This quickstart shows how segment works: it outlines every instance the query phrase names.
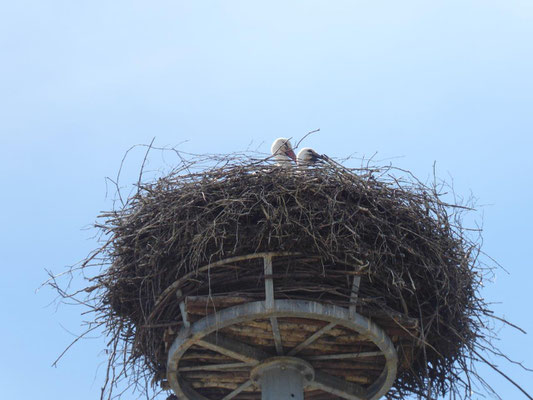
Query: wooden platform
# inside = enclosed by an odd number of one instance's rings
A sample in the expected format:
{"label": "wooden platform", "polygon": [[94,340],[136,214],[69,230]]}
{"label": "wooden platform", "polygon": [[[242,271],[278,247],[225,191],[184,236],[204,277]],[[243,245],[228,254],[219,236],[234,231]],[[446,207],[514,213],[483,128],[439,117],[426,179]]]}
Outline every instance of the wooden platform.
{"label": "wooden platform", "polygon": [[[315,319],[299,318],[277,318],[277,325],[282,348],[282,354],[299,357],[307,361],[317,370],[347,382],[353,382],[365,388],[378,379],[385,366],[385,358],[377,346],[364,335],[344,327]],[[218,348],[208,348],[204,344],[191,346],[181,357],[178,368],[181,379],[200,394],[209,399],[224,399],[248,381],[252,364],[235,359],[231,354],[226,354]],[[280,353],[276,347],[275,336],[270,318],[247,321],[222,328],[213,334],[238,343],[243,343],[270,355],[274,356]],[[381,327],[391,339],[396,348],[402,347],[402,356],[398,367],[400,371],[410,365],[409,349],[412,348],[413,338],[418,336],[418,321],[399,315],[395,318],[387,315],[374,315],[372,320]],[[240,296],[187,296],[184,303],[188,322],[193,323],[208,315],[213,315],[226,308],[247,303],[250,299]],[[257,387],[250,385],[237,394],[227,398],[244,399],[259,399],[262,395]],[[336,397],[319,390],[306,390],[305,399],[331,399]]]}

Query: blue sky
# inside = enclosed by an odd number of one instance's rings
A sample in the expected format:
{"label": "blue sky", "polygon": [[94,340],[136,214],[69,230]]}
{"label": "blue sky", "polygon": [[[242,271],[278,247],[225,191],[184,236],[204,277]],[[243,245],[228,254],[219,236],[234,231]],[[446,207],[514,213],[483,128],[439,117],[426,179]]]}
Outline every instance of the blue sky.
{"label": "blue sky", "polygon": [[[372,156],[413,171],[424,179],[430,175],[435,160],[439,176],[453,181],[457,194],[477,196],[485,232],[484,250],[499,261],[511,274],[501,271],[483,293],[495,310],[531,333],[525,336],[506,327],[500,330],[501,347],[512,356],[533,368],[533,323],[530,294],[533,277],[531,261],[532,190],[533,64],[533,3],[529,1],[276,1],[262,2],[240,1],[45,1],[0,2],[0,143],[4,149],[0,169],[2,182],[0,248],[2,252],[0,295],[2,358],[0,377],[2,398],[98,399],[105,359],[102,337],[84,341],[72,349],[56,369],[49,366],[82,327],[78,308],[48,306],[55,296],[50,290],[34,291],[46,278],[45,267],[57,271],[83,258],[96,245],[90,225],[100,211],[111,208],[104,177],[115,175],[125,150],[136,143],[149,143],[155,135],[157,145],[179,145],[184,151],[226,153],[245,149],[251,143],[266,153],[274,137],[299,137],[318,127],[322,131],[308,138],[306,145],[333,156]],[[480,368],[504,399],[520,398],[519,393],[497,375]],[[125,164],[123,183],[135,183],[143,152],[135,149]],[[533,393],[532,375],[500,363],[523,386]],[[160,168],[163,161],[154,157],[149,168]]]}

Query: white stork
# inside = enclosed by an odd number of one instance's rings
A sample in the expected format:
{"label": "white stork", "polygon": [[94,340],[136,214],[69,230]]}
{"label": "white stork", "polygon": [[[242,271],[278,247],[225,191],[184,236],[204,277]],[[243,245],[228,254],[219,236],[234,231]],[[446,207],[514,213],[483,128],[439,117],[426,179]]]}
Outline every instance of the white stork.
{"label": "white stork", "polygon": [[293,163],[291,162],[296,162],[296,156],[293,150],[289,139],[283,138],[277,138],[273,143],[271,147],[271,152],[278,165],[286,167]]}
{"label": "white stork", "polygon": [[323,159],[325,157],[319,154],[311,148],[306,147],[300,150],[297,156],[297,162],[298,166],[308,167],[320,163]]}

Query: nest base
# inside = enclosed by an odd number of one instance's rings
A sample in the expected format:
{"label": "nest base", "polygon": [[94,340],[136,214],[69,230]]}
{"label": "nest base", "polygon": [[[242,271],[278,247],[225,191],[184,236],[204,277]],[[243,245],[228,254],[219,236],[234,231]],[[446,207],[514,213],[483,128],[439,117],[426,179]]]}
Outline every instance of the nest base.
{"label": "nest base", "polygon": [[[251,378],[251,370],[265,360],[272,358],[276,350],[273,326],[264,333],[272,335],[270,339],[254,337],[253,329],[246,334],[247,329],[257,324],[272,325],[272,319],[276,319],[284,350],[288,345],[289,349],[285,354],[292,357],[297,356],[311,365],[315,371],[315,377],[305,389],[306,398],[329,398],[333,395],[346,399],[359,400],[378,399],[388,391],[396,377],[398,358],[394,345],[386,333],[374,323],[359,314],[352,315],[345,308],[306,301],[280,300],[275,302],[274,307],[268,309],[265,302],[253,302],[231,307],[206,316],[188,327],[182,329],[170,349],[167,376],[171,387],[179,397],[191,400],[222,399],[259,399],[260,395]],[[301,331],[286,328],[296,320],[309,327],[314,326],[316,331],[294,346],[295,338]],[[333,329],[342,330],[342,335],[335,335],[335,341],[330,343],[328,352],[324,346],[332,336],[326,335]],[[352,343],[342,345],[343,340]]]}
{"label": "nest base", "polygon": [[[270,360],[276,360],[276,370],[279,356],[288,356],[292,361],[291,366],[295,368],[308,365],[310,370],[288,380],[287,384],[267,389],[280,389],[284,386],[301,388],[296,391],[319,397],[333,395],[352,400],[367,400],[378,399],[390,389],[396,377],[398,358],[394,344],[385,331],[368,319],[355,312],[356,295],[353,296],[353,307],[346,308],[312,301],[296,300],[276,300],[273,275],[272,260],[276,252],[246,256],[263,258],[265,300],[245,303],[228,307],[208,314],[191,325],[187,310],[188,301],[180,303],[184,325],[171,347],[168,355],[167,374],[168,382],[178,397],[193,400],[245,398],[258,398],[257,371],[264,364],[271,364]],[[297,322],[310,333],[302,335],[302,330],[293,325]],[[302,385],[307,380],[305,391]],[[261,330],[257,329],[257,324],[261,324]]]}

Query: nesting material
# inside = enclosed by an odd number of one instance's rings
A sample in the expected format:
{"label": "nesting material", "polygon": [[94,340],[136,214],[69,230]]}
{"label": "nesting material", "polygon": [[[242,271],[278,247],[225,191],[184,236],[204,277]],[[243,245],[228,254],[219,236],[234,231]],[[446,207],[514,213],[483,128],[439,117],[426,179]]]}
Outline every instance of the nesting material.
{"label": "nesting material", "polygon": [[438,394],[467,399],[470,395],[470,362],[477,342],[486,337],[481,322],[489,313],[477,292],[481,277],[477,260],[478,246],[464,235],[459,216],[466,208],[443,202],[436,191],[411,178],[403,180],[393,176],[400,174],[388,168],[347,169],[333,162],[327,162],[315,168],[300,169],[279,167],[267,161],[231,160],[227,165],[193,173],[180,169],[154,182],[143,184],[124,207],[101,215],[99,226],[110,240],[89,259],[86,265],[96,262],[104,267],[100,274],[91,278],[90,295],[95,313],[95,323],[104,324],[110,337],[111,382],[130,374],[129,380],[150,375],[154,383],[164,383],[168,349],[183,323],[179,302],[187,303],[192,321],[232,302],[256,301],[264,298],[264,280],[260,260],[252,260],[214,269],[200,270],[202,266],[231,257],[262,252],[298,253],[298,257],[280,258],[274,272],[276,298],[309,300],[349,307],[354,273],[361,277],[356,311],[389,328],[401,360],[398,378],[387,398],[402,399],[414,394]]}

